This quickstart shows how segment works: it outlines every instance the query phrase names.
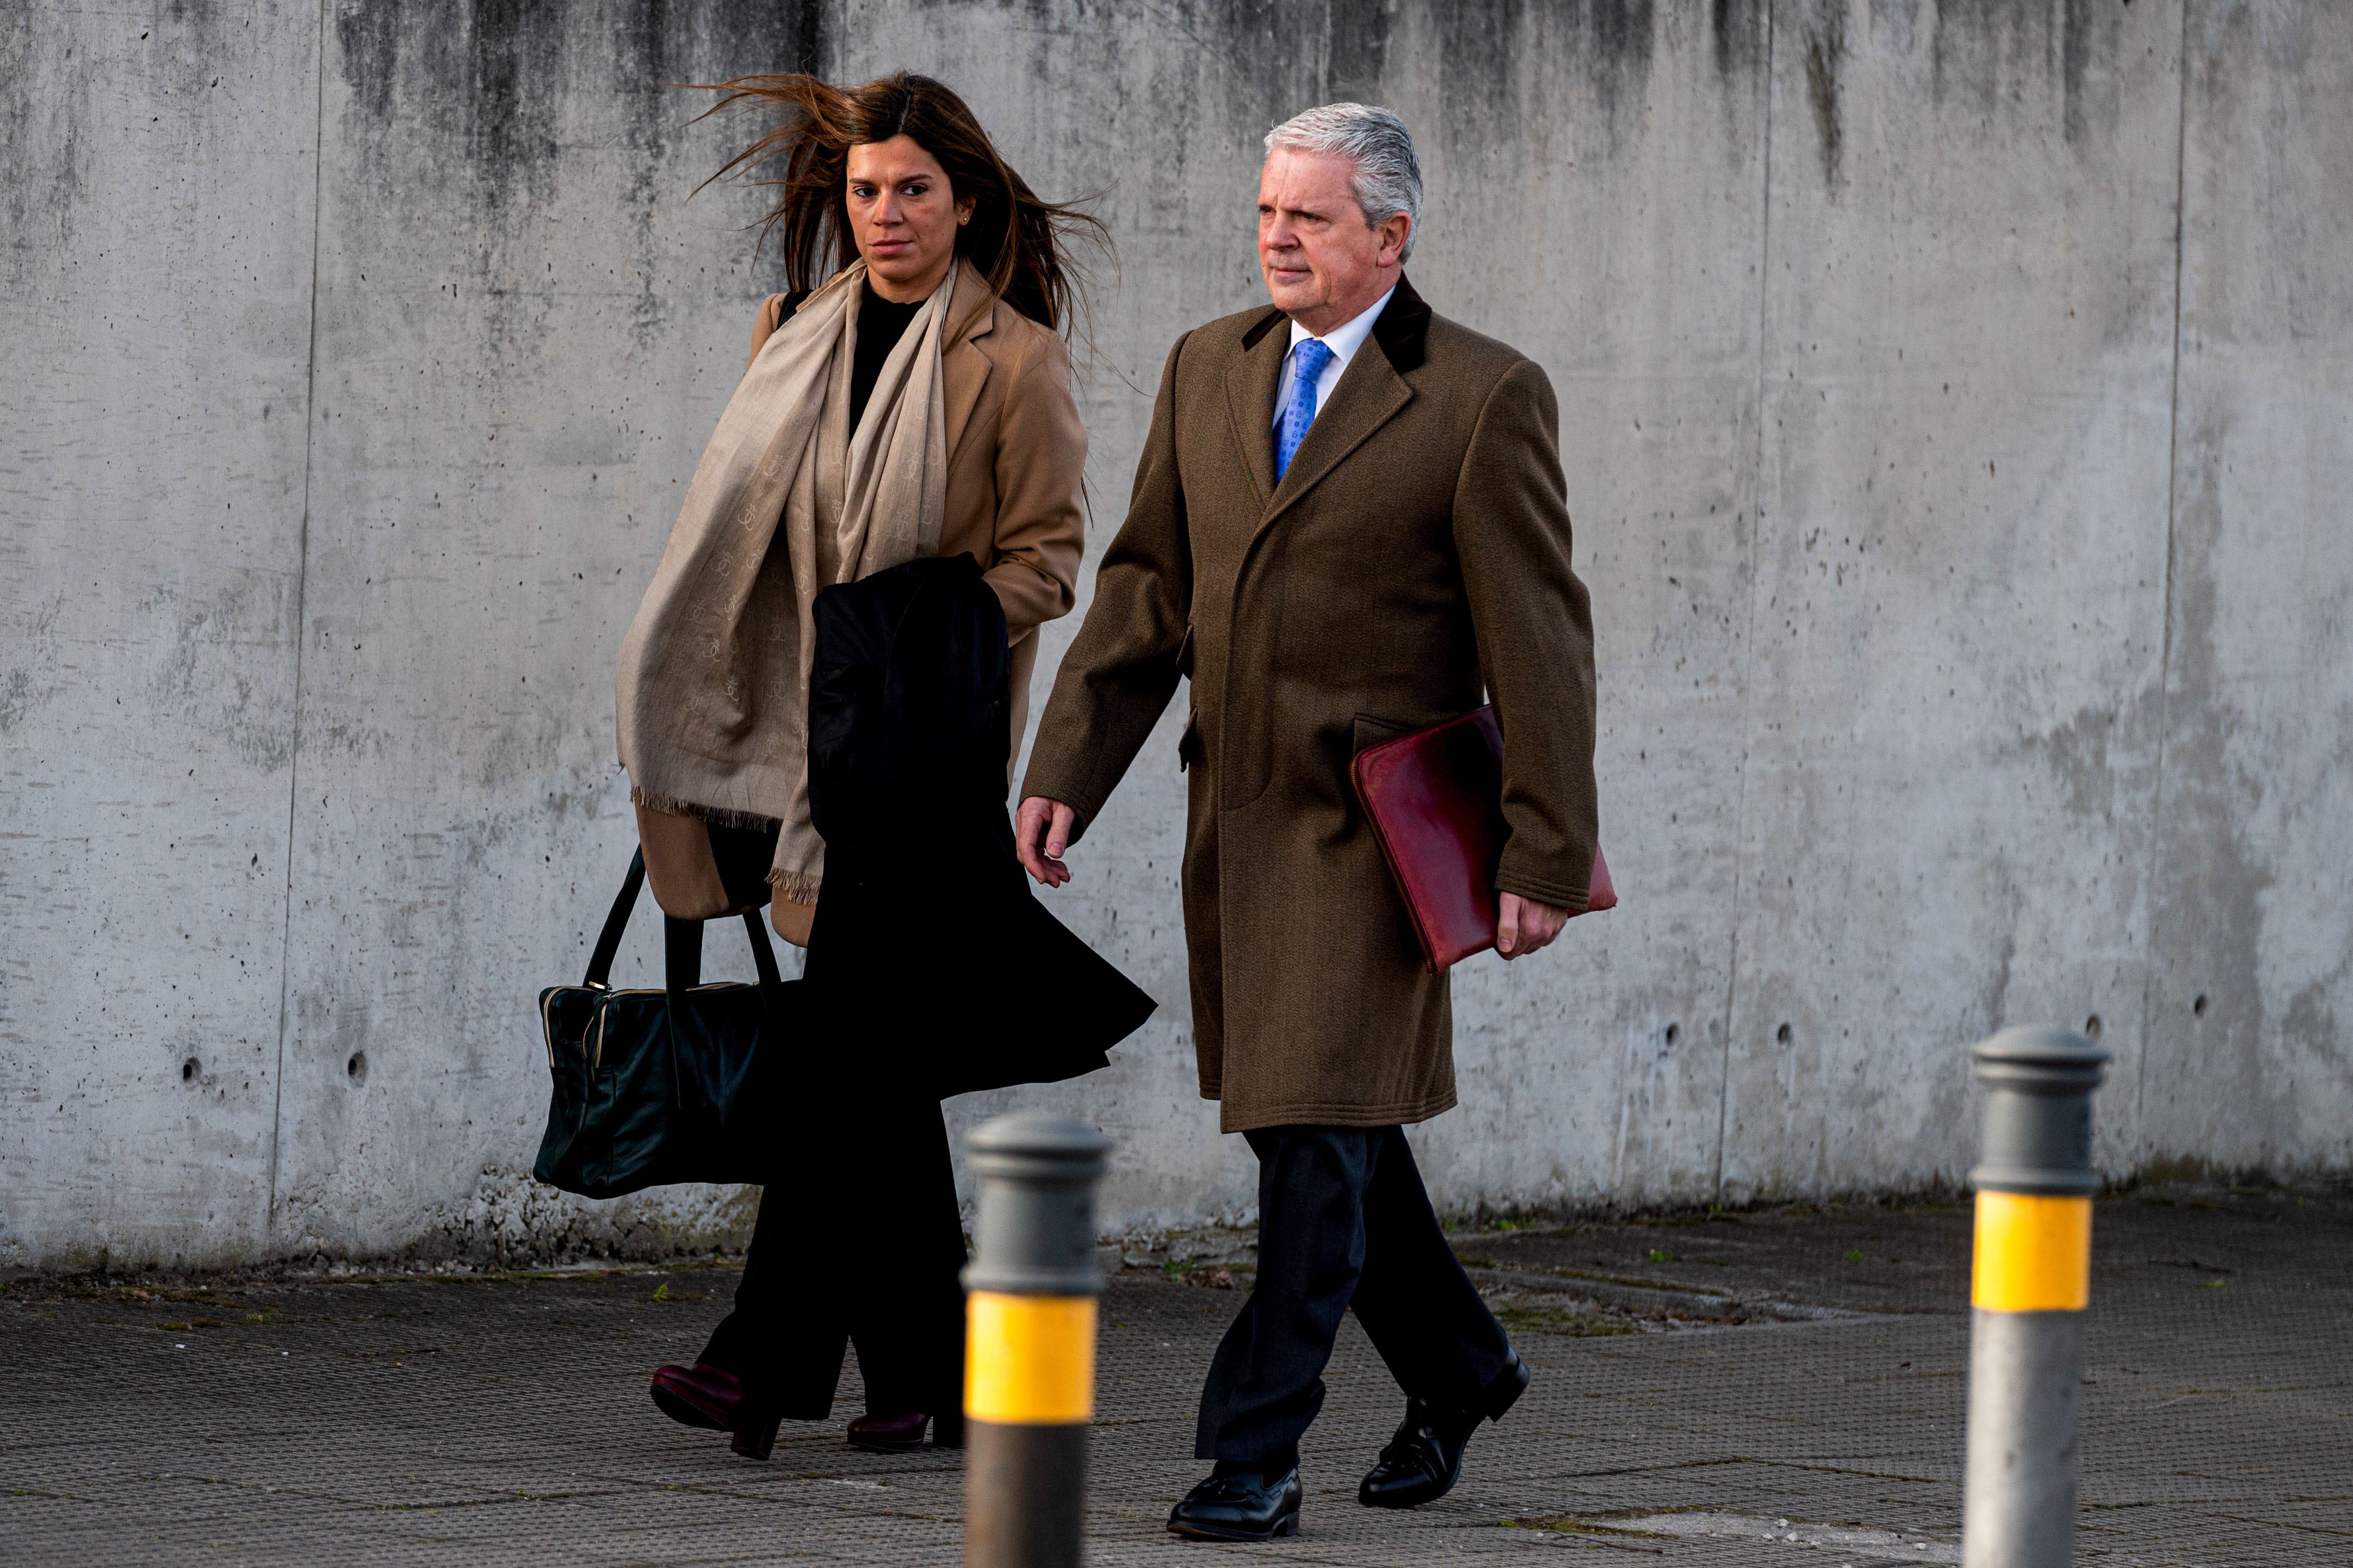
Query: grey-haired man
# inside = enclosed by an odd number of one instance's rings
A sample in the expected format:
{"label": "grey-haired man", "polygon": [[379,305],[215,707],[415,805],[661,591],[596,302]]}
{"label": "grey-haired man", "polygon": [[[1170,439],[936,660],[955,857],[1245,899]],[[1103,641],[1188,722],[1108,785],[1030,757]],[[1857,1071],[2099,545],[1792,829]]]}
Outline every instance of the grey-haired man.
{"label": "grey-haired man", "polygon": [[1101,808],[1184,677],[1195,707],[1178,753],[1190,776],[1183,881],[1200,1086],[1261,1159],[1261,1240],[1256,1287],[1219,1347],[1202,1398],[1197,1452],[1217,1467],[1170,1514],[1179,1535],[1255,1541],[1297,1529],[1299,1440],[1315,1415],[1340,1318],[1351,1308],[1409,1397],[1406,1418],[1358,1490],[1366,1506],[1410,1508],[1451,1488],[1471,1431],[1517,1399],[1529,1375],[1444,1240],[1401,1129],[1455,1103],[1447,979],[1429,973],[1346,774],[1351,755],[1369,744],[1493,701],[1505,745],[1498,949],[1511,960],[1542,948],[1585,902],[1595,843],[1593,668],[1588,595],[1573,572],[1552,393],[1541,369],[1508,347],[1432,314],[1402,275],[1420,204],[1419,173],[1406,127],[1388,110],[1337,103],[1303,114],[1270,134],[1259,203],[1261,261],[1273,303],[1189,331],[1170,353],[1127,520],[1104,557],[1085,625],[1060,668],[1025,783],[1016,837],[1030,874],[1051,885],[1069,877],[1060,857]]}

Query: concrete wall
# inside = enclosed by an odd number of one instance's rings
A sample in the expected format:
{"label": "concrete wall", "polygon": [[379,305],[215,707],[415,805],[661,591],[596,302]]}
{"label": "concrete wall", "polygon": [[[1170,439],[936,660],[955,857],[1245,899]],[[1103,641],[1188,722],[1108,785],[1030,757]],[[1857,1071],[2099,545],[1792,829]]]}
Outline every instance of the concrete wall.
{"label": "concrete wall", "polygon": [[[1556,4],[574,4],[386,0],[74,10],[37,1],[0,16],[0,308],[11,366],[0,399],[0,1266],[387,1254],[491,1258],[740,1242],[745,1194],[684,1189],[584,1205],[528,1182],[545,1094],[533,994],[578,970],[632,836],[611,738],[610,665],[776,268],[750,244],[756,192],[691,189],[746,135],[664,84],[805,64],[849,79],[907,65],[954,81],[1039,188],[1102,197],[1124,257],[1084,394],[1098,542],[1116,524],[1161,357],[1177,331],[1259,300],[1249,212],[1262,130],[1307,103],[1354,96],[1395,105],[1420,136],[1430,194],[1414,277],[1440,310],[1520,344],[1551,372],[1601,651],[1603,831],[1626,902],[1530,964],[1471,963],[1456,983],[1463,1107],[1416,1135],[1445,1205],[1698,1202],[1954,1183],[1970,1158],[1965,1045],[2007,1021],[2094,1019],[2117,1066],[2098,1109],[2104,1169],[2353,1167],[2353,921],[2341,872],[2353,847],[2353,537],[2341,514],[2353,478],[2353,12],[2315,0],[1584,0]],[[1122,1140],[1106,1209],[1117,1224],[1248,1212],[1252,1167],[1193,1091],[1175,879],[1181,805],[1170,732],[1155,742],[1084,846],[1055,907],[1164,1002],[1110,1070],[1077,1085],[957,1101],[957,1127],[1014,1103],[1068,1108]]]}

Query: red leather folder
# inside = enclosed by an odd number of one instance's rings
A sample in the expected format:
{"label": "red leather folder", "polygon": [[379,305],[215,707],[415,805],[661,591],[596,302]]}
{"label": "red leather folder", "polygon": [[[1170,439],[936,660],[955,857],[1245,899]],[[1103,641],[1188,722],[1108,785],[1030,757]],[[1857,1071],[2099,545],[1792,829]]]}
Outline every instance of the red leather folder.
{"label": "red leather folder", "polygon": [[[1502,736],[1491,705],[1364,750],[1352,760],[1352,779],[1414,923],[1429,972],[1435,973],[1494,945],[1499,911],[1493,880],[1507,830],[1502,809]],[[1586,913],[1610,909],[1618,902],[1606,864],[1597,847]]]}

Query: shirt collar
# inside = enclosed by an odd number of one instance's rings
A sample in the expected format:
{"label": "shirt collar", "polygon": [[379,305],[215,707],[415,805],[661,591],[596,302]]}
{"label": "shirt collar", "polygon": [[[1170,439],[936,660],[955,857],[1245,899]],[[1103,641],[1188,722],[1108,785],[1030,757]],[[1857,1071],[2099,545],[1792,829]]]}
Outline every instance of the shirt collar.
{"label": "shirt collar", "polygon": [[[1321,336],[1320,340],[1334,356],[1335,367],[1343,370],[1368,336],[1374,325],[1396,291],[1393,284],[1391,289],[1358,315],[1342,325]],[[1295,352],[1300,343],[1317,335],[1307,331],[1296,320],[1290,321],[1290,352]]]}

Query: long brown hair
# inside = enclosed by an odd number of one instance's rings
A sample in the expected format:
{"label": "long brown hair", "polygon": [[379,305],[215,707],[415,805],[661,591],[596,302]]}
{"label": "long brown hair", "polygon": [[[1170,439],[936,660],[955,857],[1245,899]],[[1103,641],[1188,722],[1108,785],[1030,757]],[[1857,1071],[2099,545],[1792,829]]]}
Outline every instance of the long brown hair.
{"label": "long brown hair", "polygon": [[980,272],[989,289],[988,305],[1000,297],[1032,321],[1065,333],[1087,310],[1084,270],[1072,263],[1071,241],[1082,237],[1115,259],[1108,229],[1076,204],[1043,202],[1000,154],[966,104],[943,83],[920,74],[903,72],[844,89],[801,73],[752,75],[695,87],[725,94],[706,114],[730,109],[781,110],[780,122],[720,168],[712,181],[781,160],[780,174],[755,183],[780,187],[782,195],[761,225],[762,240],[779,236],[790,288],[807,290],[860,256],[847,216],[847,163],[849,147],[908,135],[941,163],[956,199],[976,198],[972,218],[957,231],[956,251]]}

